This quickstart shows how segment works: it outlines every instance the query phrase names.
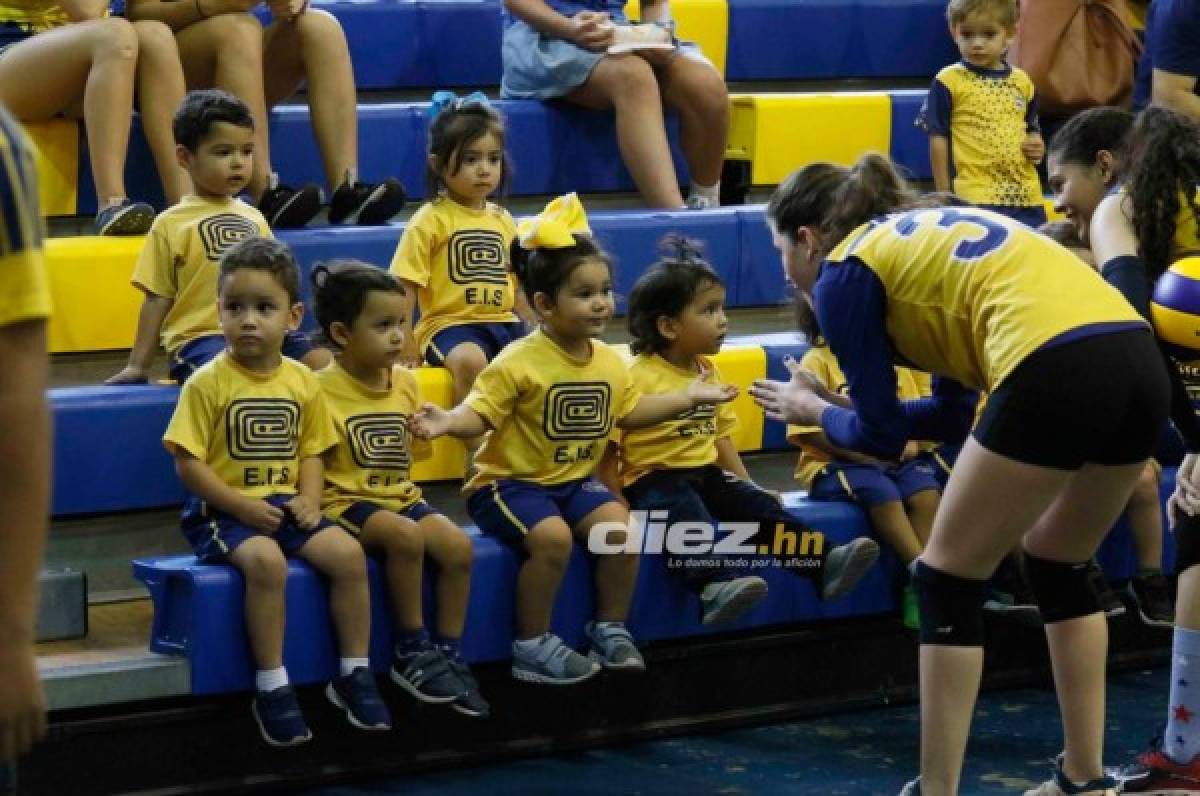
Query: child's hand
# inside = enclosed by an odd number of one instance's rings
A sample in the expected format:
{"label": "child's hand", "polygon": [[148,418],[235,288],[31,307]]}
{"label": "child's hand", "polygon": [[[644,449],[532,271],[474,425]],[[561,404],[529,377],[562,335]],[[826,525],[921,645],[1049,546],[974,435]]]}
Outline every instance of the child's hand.
{"label": "child's hand", "polygon": [[319,508],[316,504],[304,495],[297,494],[285,504],[292,514],[297,525],[304,530],[314,530],[320,522],[321,516]]}
{"label": "child's hand", "polygon": [[687,395],[693,405],[714,404],[729,402],[735,399],[739,393],[739,389],[732,385],[714,384],[707,382],[707,374],[706,374],[688,384]]}
{"label": "child's hand", "polygon": [[570,40],[584,49],[599,52],[605,51],[612,43],[615,29],[609,18],[608,13],[587,11],[581,11],[571,17],[572,29]]}
{"label": "child's hand", "polygon": [[406,333],[401,346],[400,361],[405,367],[412,368],[419,367],[422,363],[422,359],[421,354],[414,336]]}
{"label": "child's hand", "polygon": [[107,385],[144,384],[148,382],[148,373],[143,369],[133,365],[128,365],[121,371],[103,382]]}
{"label": "child's hand", "polygon": [[1045,144],[1041,134],[1035,131],[1027,134],[1021,145],[1021,151],[1028,160],[1035,165],[1040,164],[1045,154]]}
{"label": "child's hand", "polygon": [[242,508],[235,515],[242,523],[260,532],[272,535],[277,532],[284,517],[283,510],[260,499],[248,498]]}
{"label": "child's hand", "polygon": [[414,436],[419,439],[431,440],[448,433],[451,424],[449,411],[430,403],[425,403],[413,416],[410,422],[410,428]]}

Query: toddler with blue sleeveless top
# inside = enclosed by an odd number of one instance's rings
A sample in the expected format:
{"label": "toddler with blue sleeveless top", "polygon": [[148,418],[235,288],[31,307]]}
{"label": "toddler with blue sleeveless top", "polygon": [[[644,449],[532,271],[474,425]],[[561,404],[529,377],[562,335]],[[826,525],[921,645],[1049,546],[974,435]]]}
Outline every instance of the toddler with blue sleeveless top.
{"label": "toddler with blue sleeveless top", "polygon": [[183,510],[182,530],[200,561],[232,564],[245,579],[244,615],[251,656],[256,669],[252,713],[265,741],[274,746],[294,746],[311,738],[283,663],[285,595],[289,555],[302,558],[328,579],[331,613],[339,644],[341,674],[326,687],[326,697],[344,712],[351,726],[368,731],[388,730],[392,723],[369,668],[370,601],[363,547],[320,512],[324,478],[322,458],[338,441],[315,373],[280,353],[285,334],[299,325],[304,311],[299,299],[299,271],[288,247],[271,239],[249,238],[225,251],[217,279],[220,324],[229,346],[186,381],[163,441],[189,494]]}
{"label": "toddler with blue sleeveless top", "polygon": [[[503,350],[480,375],[466,400],[450,411],[425,403],[414,421],[414,432],[427,439],[447,434],[462,438],[488,433],[474,461],[478,471],[465,487],[468,510],[481,531],[511,545],[522,559],[516,587],[516,630],[511,671],[515,679],[564,686],[585,681],[604,669],[627,672],[644,670],[645,664],[625,624],[634,589],[639,556],[627,548],[629,511],[593,474],[615,425],[625,429],[650,426],[690,410],[733,400],[738,390],[693,379],[682,390],[654,395],[640,394],[621,355],[598,339],[614,311],[611,268],[607,255],[593,242],[577,197],[559,198],[540,218],[521,224],[513,254],[523,288],[542,321],[539,329]],[[595,620],[586,627],[592,650],[585,658],[550,631],[551,614],[576,539],[597,552],[594,574],[596,602]]]}

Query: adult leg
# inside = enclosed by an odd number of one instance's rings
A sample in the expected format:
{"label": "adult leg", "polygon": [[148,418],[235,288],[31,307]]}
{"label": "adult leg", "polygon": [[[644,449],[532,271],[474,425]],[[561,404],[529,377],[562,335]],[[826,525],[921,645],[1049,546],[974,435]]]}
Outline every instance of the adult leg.
{"label": "adult leg", "polygon": [[141,20],[132,23],[138,38],[138,55],[136,77],[136,89],[143,130],[156,165],[168,204],[173,205],[193,189],[189,175],[179,164],[175,155],[175,142],[172,127],[173,117],[185,94],[185,83],[177,44],[173,32],[163,23],[152,20]]}
{"label": "adult leg", "polygon": [[187,87],[192,89],[218,87],[240,98],[249,108],[255,123],[255,155],[248,190],[256,202],[267,188],[272,169],[268,131],[268,112],[264,89],[263,40],[262,26],[255,17],[247,13],[219,14],[175,32]]}
{"label": "adult leg", "polygon": [[618,145],[624,162],[647,205],[651,207],[679,208],[683,203],[668,144],[658,81],[651,66],[642,58],[636,55],[605,56],[600,60],[584,84],[564,97],[567,101],[585,107],[600,110],[615,109]]}
{"label": "adult leg", "polygon": [[362,545],[338,527],[329,527],[312,536],[297,553],[329,579],[330,608],[339,643],[339,651],[342,657],[360,659],[368,657],[370,625],[370,602],[365,560]]}
{"label": "adult leg", "polygon": [[29,122],[44,121],[81,107],[87,132],[89,156],[100,209],[117,204],[126,197],[124,169],[128,145],[139,40],[132,25],[122,18],[108,18],[72,24],[42,33],[14,45],[0,57],[0,100],[18,120]]}
{"label": "adult leg", "polygon": [[302,83],[306,82],[313,127],[325,169],[327,184],[332,191],[345,182],[354,183],[358,178],[357,116],[356,93],[349,50],[345,35],[337,19],[325,11],[310,8],[291,22],[273,22],[264,29],[263,50],[264,83],[267,107],[271,107],[295,93]]}
{"label": "adult leg", "polygon": [[1131,496],[1126,510],[1134,542],[1139,570],[1160,570],[1162,565],[1163,526],[1159,492],[1159,471],[1156,463],[1151,459],[1144,466]]}
{"label": "adult leg", "polygon": [[722,77],[709,63],[680,54],[672,58],[658,71],[663,97],[668,106],[680,114],[680,143],[687,161],[692,181],[699,186],[716,186],[720,181],[728,133],[730,113],[727,87]]}

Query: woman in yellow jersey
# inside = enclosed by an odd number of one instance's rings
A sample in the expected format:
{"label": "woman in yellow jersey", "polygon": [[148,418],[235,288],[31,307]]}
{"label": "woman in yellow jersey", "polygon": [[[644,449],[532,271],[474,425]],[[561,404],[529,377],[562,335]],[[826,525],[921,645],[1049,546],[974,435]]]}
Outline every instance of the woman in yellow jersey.
{"label": "woman in yellow jersey", "polygon": [[173,115],[184,94],[184,80],[179,55],[169,28],[157,22],[131,23],[121,18],[107,16],[108,0],[0,0],[0,42],[8,43],[0,51],[0,101],[22,122],[46,121],[60,114],[82,115],[87,130],[88,150],[99,210],[96,220],[97,234],[145,234],[155,214],[150,205],[129,200],[123,179],[135,92],[145,134],[170,205],[190,190],[190,179],[177,162],[171,124]]}
{"label": "woman in yellow jersey", "polygon": [[[1073,118],[1055,136],[1047,166],[1058,209],[1066,214],[1088,245],[1105,278],[1119,287],[1138,310],[1147,315],[1151,285],[1174,259],[1200,252],[1200,212],[1195,203],[1200,181],[1200,127],[1186,117],[1162,107],[1149,107],[1135,119],[1125,111],[1109,108],[1092,109]],[[1171,417],[1187,451],[1176,477],[1176,488],[1168,506],[1175,539],[1178,588],[1167,721],[1164,733],[1132,765],[1118,772],[1127,793],[1200,793],[1200,723],[1192,717],[1200,707],[1200,541],[1200,427],[1179,367],[1173,363],[1168,366],[1173,385]]]}
{"label": "woman in yellow jersey", "polygon": [[[758,381],[751,390],[770,418],[819,427],[836,446],[895,461],[910,438],[955,441],[967,434],[978,389],[989,392],[989,401],[956,463],[915,574],[921,617],[920,677],[922,701],[921,777],[905,786],[904,794],[956,794],[983,659],[982,606],[985,582],[1007,551],[1021,540],[1044,620],[1063,716],[1065,749],[1051,780],[1027,794],[1114,794],[1115,783],[1103,774],[1104,676],[1107,629],[1085,564],[1120,513],[1166,419],[1169,385],[1150,331],[1121,295],[1063,247],[997,214],[970,208],[922,207],[886,158],[868,154],[851,169],[824,163],[811,164],[788,178],[771,199],[767,213],[788,275],[816,310],[826,340],[845,371],[853,408],[843,408],[798,367],[789,383]],[[897,400],[894,364],[898,362],[935,374],[932,396],[914,401]]]}

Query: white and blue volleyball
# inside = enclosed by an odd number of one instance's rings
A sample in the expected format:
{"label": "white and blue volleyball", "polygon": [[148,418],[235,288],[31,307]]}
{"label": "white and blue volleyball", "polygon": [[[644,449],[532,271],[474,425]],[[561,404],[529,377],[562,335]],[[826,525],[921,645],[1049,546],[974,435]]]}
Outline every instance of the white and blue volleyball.
{"label": "white and blue volleyball", "polygon": [[1200,364],[1200,256],[1190,256],[1176,261],[1160,277],[1155,285],[1150,306],[1151,320],[1156,333],[1169,353],[1183,364]]}

